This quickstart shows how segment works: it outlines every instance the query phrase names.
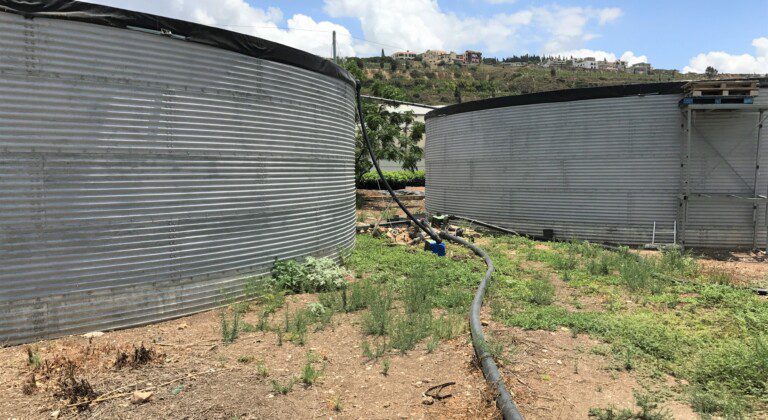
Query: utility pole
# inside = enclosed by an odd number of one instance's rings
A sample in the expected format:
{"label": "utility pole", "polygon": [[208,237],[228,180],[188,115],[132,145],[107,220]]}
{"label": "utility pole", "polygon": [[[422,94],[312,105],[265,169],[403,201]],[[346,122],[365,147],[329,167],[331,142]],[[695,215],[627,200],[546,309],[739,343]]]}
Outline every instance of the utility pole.
{"label": "utility pole", "polygon": [[336,33],[335,29],[332,33],[333,54],[333,59],[334,63],[337,63],[338,62],[337,57],[337,48]]}

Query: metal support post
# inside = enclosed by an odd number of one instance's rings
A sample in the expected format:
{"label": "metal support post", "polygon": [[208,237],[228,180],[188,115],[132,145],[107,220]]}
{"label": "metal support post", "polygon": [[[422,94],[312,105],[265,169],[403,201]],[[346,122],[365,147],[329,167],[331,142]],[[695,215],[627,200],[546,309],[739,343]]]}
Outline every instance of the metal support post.
{"label": "metal support post", "polygon": [[[758,128],[757,135],[756,158],[753,187],[753,198],[755,199],[753,202],[753,250],[758,250],[758,205],[759,201],[757,199],[758,197],[757,190],[760,171],[760,164],[761,160],[760,158],[761,134],[763,123],[763,111],[761,110],[758,115]],[[763,204],[768,205],[768,202]]]}

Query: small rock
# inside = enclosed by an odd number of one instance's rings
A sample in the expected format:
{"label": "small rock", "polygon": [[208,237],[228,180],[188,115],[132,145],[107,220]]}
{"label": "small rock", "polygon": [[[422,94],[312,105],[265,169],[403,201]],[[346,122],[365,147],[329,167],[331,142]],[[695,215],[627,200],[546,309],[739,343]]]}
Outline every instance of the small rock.
{"label": "small rock", "polygon": [[96,338],[100,337],[104,335],[104,332],[98,331],[93,331],[95,332],[90,332],[83,335],[84,338]]}
{"label": "small rock", "polygon": [[178,326],[178,330],[183,330],[189,327],[190,326],[186,323],[183,323]]}
{"label": "small rock", "polygon": [[487,326],[489,325],[487,321],[481,321],[481,325],[483,326]]}
{"label": "small rock", "polygon": [[422,404],[427,405],[432,405],[434,402],[433,398],[426,396],[422,399]]}
{"label": "small rock", "polygon": [[141,391],[134,391],[131,402],[134,404],[142,404],[146,402],[153,396],[153,392],[149,391],[145,392]]}
{"label": "small rock", "polygon": [[60,410],[55,410],[50,413],[50,416],[53,418],[58,418],[60,415]]}
{"label": "small rock", "polygon": [[562,360],[557,360],[557,362],[556,363],[560,365],[564,364],[563,363]]}

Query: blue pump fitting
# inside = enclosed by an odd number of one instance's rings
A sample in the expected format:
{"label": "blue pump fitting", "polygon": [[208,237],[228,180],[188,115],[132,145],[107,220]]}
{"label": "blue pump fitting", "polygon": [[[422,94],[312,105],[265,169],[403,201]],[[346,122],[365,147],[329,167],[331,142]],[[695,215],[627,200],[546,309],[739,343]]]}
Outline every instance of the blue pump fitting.
{"label": "blue pump fitting", "polygon": [[446,256],[446,247],[445,242],[438,243],[434,241],[429,240],[425,242],[425,250],[428,250],[437,255],[441,257]]}

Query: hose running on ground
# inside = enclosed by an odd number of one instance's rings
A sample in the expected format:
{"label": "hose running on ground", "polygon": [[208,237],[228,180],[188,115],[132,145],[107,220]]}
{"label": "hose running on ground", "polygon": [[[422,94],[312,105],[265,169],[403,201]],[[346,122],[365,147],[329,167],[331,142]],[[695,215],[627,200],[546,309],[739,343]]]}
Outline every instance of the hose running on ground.
{"label": "hose running on ground", "polygon": [[414,217],[410,212],[400,201],[386,180],[380,168],[367,134],[362,106],[361,87],[359,81],[356,86],[357,96],[357,107],[362,136],[373,163],[381,180],[394,200],[410,219],[436,242],[441,243],[442,237],[471,249],[474,253],[483,258],[488,268],[480,284],[473,300],[469,318],[472,341],[476,356],[487,382],[491,385],[496,394],[496,403],[505,420],[524,420],[514,403],[510,394],[506,388],[498,368],[493,358],[488,352],[488,347],[483,334],[480,319],[480,309],[494,269],[493,262],[484,250],[462,239],[444,232],[438,236],[430,227]]}
{"label": "hose running on ground", "polygon": [[492,260],[484,250],[458,237],[442,232],[441,236],[451,241],[467,247],[484,260],[488,268],[478,288],[473,300],[470,312],[470,331],[475,354],[486,380],[492,388],[496,396],[496,404],[505,420],[522,420],[523,418],[514,402],[510,393],[506,388],[497,365],[488,350],[488,346],[483,333],[480,318],[480,313],[484,297],[488,287],[494,268]]}

